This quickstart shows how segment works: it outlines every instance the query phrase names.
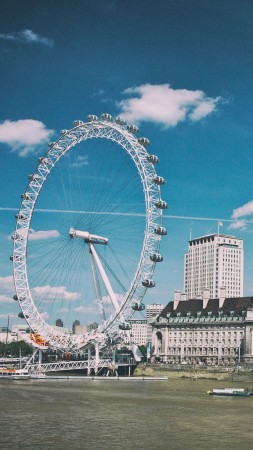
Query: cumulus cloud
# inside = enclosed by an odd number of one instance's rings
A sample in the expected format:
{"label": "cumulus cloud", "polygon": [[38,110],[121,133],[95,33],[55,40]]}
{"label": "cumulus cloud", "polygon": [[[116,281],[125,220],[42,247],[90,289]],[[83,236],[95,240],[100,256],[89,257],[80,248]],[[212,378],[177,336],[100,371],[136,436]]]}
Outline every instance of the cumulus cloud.
{"label": "cumulus cloud", "polygon": [[13,318],[17,318],[17,314],[11,313],[7,313],[3,314],[0,314],[0,319],[6,319],[10,318],[9,319]]}
{"label": "cumulus cloud", "polygon": [[85,156],[79,155],[78,154],[77,160],[69,165],[71,166],[69,167],[76,168],[80,168],[84,166],[87,166],[88,164],[88,155],[83,155]]}
{"label": "cumulus cloud", "polygon": [[121,114],[127,121],[138,123],[142,121],[153,122],[161,124],[166,127],[173,127],[186,120],[197,121],[202,119],[216,110],[221,97],[212,98],[207,96],[202,90],[173,89],[169,84],[156,85],[147,84],[134,87],[132,87],[125,90],[123,93],[131,97],[117,103],[121,110]]}
{"label": "cumulus cloud", "polygon": [[232,218],[234,219],[238,219],[242,217],[248,216],[253,214],[253,199],[242,206],[237,208],[233,210]]}
{"label": "cumulus cloud", "polygon": [[54,286],[47,285],[43,286],[39,286],[32,288],[32,292],[35,296],[42,297],[46,298],[47,300],[56,299],[68,301],[76,300],[76,299],[80,298],[80,293],[78,292],[74,292],[68,291],[66,287],[64,286]]}
{"label": "cumulus cloud", "polygon": [[96,314],[98,311],[96,307],[92,306],[79,306],[74,309],[75,312],[89,314]]}
{"label": "cumulus cloud", "polygon": [[0,35],[0,39],[10,41],[14,41],[26,44],[35,44],[49,47],[53,47],[55,42],[51,39],[40,35],[36,33],[29,29],[26,29],[21,31],[9,33],[1,33]]}
{"label": "cumulus cloud", "polygon": [[14,289],[14,287],[13,276],[9,276],[1,277],[0,275],[0,289],[6,291],[12,292]]}
{"label": "cumulus cloud", "polygon": [[32,229],[30,229],[29,236],[29,240],[38,240],[47,239],[60,236],[60,234],[58,230],[43,230],[35,231]]}
{"label": "cumulus cloud", "polygon": [[253,200],[252,200],[233,210],[232,216],[231,217],[234,222],[229,226],[229,228],[234,229],[239,229],[243,230],[247,229],[248,224],[252,222],[253,210]]}
{"label": "cumulus cloud", "polygon": [[41,121],[30,119],[25,119],[14,121],[6,120],[0,124],[0,143],[8,145],[12,151],[16,152],[23,157],[37,152],[38,148],[36,147],[46,143],[54,131],[47,129],[45,125]]}
{"label": "cumulus cloud", "polygon": [[13,301],[14,300],[10,297],[6,295],[0,295],[0,304],[3,303],[12,303]]}
{"label": "cumulus cloud", "polygon": [[40,315],[45,321],[49,320],[50,317],[48,313],[47,312],[44,312],[40,313]]}
{"label": "cumulus cloud", "polygon": [[238,220],[234,222],[229,225],[229,229],[244,230],[247,228],[247,222],[244,220]]}

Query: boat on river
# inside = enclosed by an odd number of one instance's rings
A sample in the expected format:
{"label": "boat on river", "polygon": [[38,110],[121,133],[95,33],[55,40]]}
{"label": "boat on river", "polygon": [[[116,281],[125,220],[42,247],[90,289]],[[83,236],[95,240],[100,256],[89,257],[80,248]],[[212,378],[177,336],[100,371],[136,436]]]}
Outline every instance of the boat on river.
{"label": "boat on river", "polygon": [[253,394],[253,393],[252,389],[247,389],[249,388],[243,389],[245,388],[217,388],[219,389],[214,389],[210,391],[207,391],[208,396],[209,395],[228,396],[241,396],[245,397],[252,396]]}
{"label": "boat on river", "polygon": [[16,369],[12,368],[12,369],[5,367],[0,367],[0,379],[15,380],[23,380],[30,379],[31,376],[27,369]]}

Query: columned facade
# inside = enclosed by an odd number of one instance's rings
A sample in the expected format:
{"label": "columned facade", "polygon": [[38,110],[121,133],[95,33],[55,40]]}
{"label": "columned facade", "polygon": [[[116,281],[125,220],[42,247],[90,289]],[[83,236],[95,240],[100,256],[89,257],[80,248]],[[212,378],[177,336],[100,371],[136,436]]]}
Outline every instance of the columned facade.
{"label": "columned facade", "polygon": [[253,362],[253,297],[245,297],[241,298],[211,299],[208,301],[197,299],[169,303],[164,310],[153,324],[152,339],[153,354],[151,358],[167,363],[181,364],[218,365],[233,365],[243,362]]}

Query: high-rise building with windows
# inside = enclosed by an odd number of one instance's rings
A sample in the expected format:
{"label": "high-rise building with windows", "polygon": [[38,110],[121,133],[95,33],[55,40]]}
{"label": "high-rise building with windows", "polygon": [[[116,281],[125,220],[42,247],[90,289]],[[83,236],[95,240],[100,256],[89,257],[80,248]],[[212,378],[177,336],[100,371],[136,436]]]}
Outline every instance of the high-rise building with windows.
{"label": "high-rise building with windows", "polygon": [[212,234],[190,240],[188,244],[188,251],[185,256],[184,275],[184,289],[187,299],[199,298],[197,296],[202,296],[205,289],[209,289],[211,298],[218,298],[221,286],[226,288],[226,297],[243,297],[244,254],[243,245],[243,240],[231,236],[220,234]]}

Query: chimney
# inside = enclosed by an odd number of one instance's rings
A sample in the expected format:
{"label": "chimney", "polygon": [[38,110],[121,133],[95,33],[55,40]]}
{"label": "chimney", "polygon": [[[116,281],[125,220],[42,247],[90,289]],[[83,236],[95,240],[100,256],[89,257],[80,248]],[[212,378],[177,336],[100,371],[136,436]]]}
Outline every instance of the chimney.
{"label": "chimney", "polygon": [[225,286],[221,286],[220,289],[219,304],[219,308],[222,308],[226,297],[226,288]]}
{"label": "chimney", "polygon": [[174,303],[173,308],[174,312],[176,310],[180,300],[180,291],[176,290],[174,292]]}
{"label": "chimney", "polygon": [[186,301],[187,299],[187,294],[185,293],[181,293],[181,301]]}
{"label": "chimney", "polygon": [[206,309],[208,302],[210,298],[210,289],[206,288],[205,288],[203,292],[203,309]]}

